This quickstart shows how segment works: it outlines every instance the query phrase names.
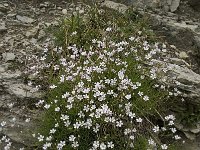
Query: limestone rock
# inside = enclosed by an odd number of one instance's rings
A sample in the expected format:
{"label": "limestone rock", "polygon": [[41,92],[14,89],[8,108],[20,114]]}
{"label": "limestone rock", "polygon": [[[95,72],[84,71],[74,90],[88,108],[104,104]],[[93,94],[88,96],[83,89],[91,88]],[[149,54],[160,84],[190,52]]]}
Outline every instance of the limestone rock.
{"label": "limestone rock", "polygon": [[116,10],[117,10],[121,13],[125,13],[125,12],[128,8],[126,5],[118,3],[116,3],[112,1],[107,0],[105,1],[100,5],[103,6]]}
{"label": "limestone rock", "polygon": [[66,15],[67,13],[67,9],[63,9],[62,12],[62,14]]}
{"label": "limestone rock", "polygon": [[22,16],[18,15],[16,16],[17,20],[22,21],[20,22],[29,24],[30,22],[30,24],[34,22],[35,22],[35,20],[26,16]]}
{"label": "limestone rock", "polygon": [[14,60],[15,58],[15,54],[13,53],[4,53],[2,54],[4,61],[5,59],[5,62]]}
{"label": "limestone rock", "polygon": [[41,95],[41,93],[37,92],[34,91],[32,87],[25,85],[21,83],[17,84],[12,84],[8,85],[8,92],[13,95],[13,93],[16,97],[23,98],[29,97],[32,98],[39,98]]}
{"label": "limestone rock", "polygon": [[179,5],[180,1],[181,0],[172,0],[170,7],[170,11],[172,12],[176,11]]}
{"label": "limestone rock", "polygon": [[[192,103],[200,104],[200,75],[194,72],[190,69],[187,67],[183,65],[184,66],[179,66],[179,65],[172,63],[174,62],[170,63],[163,62],[159,60],[153,60],[154,64],[157,65],[161,65],[161,67],[157,69],[166,68],[167,68],[168,72],[166,75],[167,79],[165,83],[166,84],[171,85],[169,86],[175,87],[183,91],[187,91],[186,92],[183,96],[188,98],[190,99]],[[181,83],[178,85],[173,83],[174,79],[175,80]]]}
{"label": "limestone rock", "polygon": [[147,8],[149,7],[155,9],[160,8],[164,8],[162,9],[166,11],[170,11],[172,12],[176,11],[179,6],[180,2],[180,0],[130,0],[130,3],[133,4],[133,5],[138,7],[138,6],[142,8],[147,7]]}
{"label": "limestone rock", "polygon": [[1,23],[0,24],[0,33],[7,31],[7,29],[5,23],[5,22]]}
{"label": "limestone rock", "polygon": [[186,52],[183,51],[179,53],[179,57],[183,59],[188,58],[189,57]]}

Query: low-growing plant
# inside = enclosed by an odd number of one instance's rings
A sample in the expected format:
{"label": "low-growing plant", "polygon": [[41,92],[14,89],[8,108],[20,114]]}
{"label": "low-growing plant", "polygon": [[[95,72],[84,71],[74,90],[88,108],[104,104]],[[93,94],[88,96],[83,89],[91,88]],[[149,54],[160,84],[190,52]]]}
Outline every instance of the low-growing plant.
{"label": "low-growing plant", "polygon": [[[159,85],[157,81],[159,77],[154,67],[147,67],[147,64],[152,64],[151,59],[159,56],[160,52],[166,49],[165,45],[154,41],[155,39],[151,37],[148,30],[146,30],[142,17],[130,9],[125,14],[121,14],[115,11],[107,9],[99,9],[95,6],[88,10],[83,14],[72,14],[71,18],[67,18],[63,20],[56,32],[56,40],[58,48],[51,50],[46,49],[42,58],[44,64],[43,73],[47,78],[50,86],[44,101],[39,101],[36,106],[42,106],[46,111],[43,122],[43,127],[36,136],[43,149],[59,149],[67,150],[76,149],[80,150],[113,149],[117,149],[124,150],[133,149],[137,150],[158,148],[165,149],[169,148],[171,143],[168,143],[161,138],[171,137],[177,140],[181,138],[176,133],[176,128],[173,126],[175,118],[173,115],[166,115],[166,108],[169,97],[169,93],[164,85]],[[161,123],[158,125],[159,119]]]}

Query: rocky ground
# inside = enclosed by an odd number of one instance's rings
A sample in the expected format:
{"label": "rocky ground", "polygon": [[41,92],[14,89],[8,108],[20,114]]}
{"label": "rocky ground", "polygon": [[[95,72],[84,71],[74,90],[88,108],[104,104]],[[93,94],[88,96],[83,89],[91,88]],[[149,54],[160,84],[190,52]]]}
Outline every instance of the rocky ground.
{"label": "rocky ground", "polygon": [[49,27],[58,25],[58,19],[67,15],[71,9],[78,9],[78,3],[76,8],[76,6],[70,3],[64,1],[59,3],[55,1],[48,2],[36,1],[27,1],[23,0],[15,1],[8,1],[0,1],[0,138],[4,136],[7,137],[0,142],[0,150],[7,144],[11,141],[12,143],[12,149],[17,149],[29,146],[33,146],[34,141],[31,135],[32,135],[33,131],[37,129],[37,124],[39,121],[39,115],[41,112],[32,105],[41,98],[42,92],[38,92],[38,87],[27,83],[27,77],[25,74],[29,66],[27,64],[29,60],[28,58],[44,50],[44,45],[52,46],[52,39],[46,30]]}
{"label": "rocky ground", "polygon": [[[41,113],[37,108],[33,106],[33,103],[40,98],[43,93],[35,86],[27,83],[27,77],[25,73],[30,56],[37,54],[44,49],[44,45],[52,46],[52,40],[51,36],[46,29],[51,26],[57,26],[59,18],[66,16],[74,9],[80,9],[80,3],[75,5],[69,2],[56,0],[52,1],[20,0],[6,0],[4,1],[0,1],[0,137],[6,136],[6,140],[0,141],[0,148],[1,150],[6,143],[12,142],[12,149],[17,149],[29,146],[33,146],[34,141],[30,133],[37,129],[37,124],[40,120],[39,115]],[[147,12],[141,11],[141,13],[145,13],[150,16],[151,24],[152,28],[162,40],[166,41],[170,44],[172,48],[176,49],[176,57],[171,64],[178,64],[185,63],[187,67],[177,69],[176,75],[181,79],[186,86],[178,87],[191,92],[187,98],[196,100],[200,102],[199,88],[200,82],[200,58],[200,13],[196,7],[192,4],[182,0],[179,6],[174,12],[164,12],[159,9],[155,9]],[[200,138],[199,138],[200,127],[193,132],[189,129],[187,129],[187,138],[192,139],[187,141],[183,149],[188,150],[200,150]],[[122,10],[127,8],[123,4]]]}

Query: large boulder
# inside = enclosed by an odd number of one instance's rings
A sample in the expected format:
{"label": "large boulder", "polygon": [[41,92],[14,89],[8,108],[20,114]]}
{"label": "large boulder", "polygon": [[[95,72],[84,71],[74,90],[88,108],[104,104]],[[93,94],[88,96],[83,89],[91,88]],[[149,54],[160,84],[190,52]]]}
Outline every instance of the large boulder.
{"label": "large boulder", "polygon": [[145,7],[149,8],[148,7],[155,9],[153,8],[160,8],[164,10],[165,11],[169,11],[173,12],[176,11],[180,3],[180,0],[129,0],[131,4],[134,4],[132,5],[143,7],[143,8]]}

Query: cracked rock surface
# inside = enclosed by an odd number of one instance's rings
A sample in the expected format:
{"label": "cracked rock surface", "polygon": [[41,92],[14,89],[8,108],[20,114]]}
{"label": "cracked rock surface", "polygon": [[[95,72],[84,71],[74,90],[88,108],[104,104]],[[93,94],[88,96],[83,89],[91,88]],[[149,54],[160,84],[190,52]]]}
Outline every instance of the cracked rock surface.
{"label": "cracked rock surface", "polygon": [[35,86],[26,84],[26,77],[25,72],[28,66],[26,65],[29,57],[33,56],[43,49],[44,44],[50,45],[53,43],[50,35],[45,30],[47,27],[57,25],[59,17],[63,17],[62,9],[67,9],[72,5],[64,1],[57,3],[53,1],[49,2],[39,1],[27,1],[23,0],[10,1],[0,1],[0,140],[0,149],[3,150],[9,141],[6,142],[3,137],[9,138],[12,144],[11,144],[10,148],[14,150],[22,148],[29,149],[36,143],[32,135],[36,130],[41,117],[42,111],[36,108],[34,104],[36,102],[40,99],[44,91],[38,90]]}

